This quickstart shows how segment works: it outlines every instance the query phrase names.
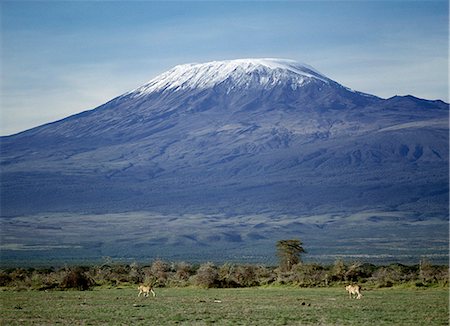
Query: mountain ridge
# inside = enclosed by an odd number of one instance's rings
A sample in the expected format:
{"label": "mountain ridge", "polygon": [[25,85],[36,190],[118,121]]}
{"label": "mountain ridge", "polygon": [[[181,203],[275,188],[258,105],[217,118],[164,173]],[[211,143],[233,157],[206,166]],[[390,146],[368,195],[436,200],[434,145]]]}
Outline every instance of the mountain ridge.
{"label": "mountain ridge", "polygon": [[[94,109],[14,135],[0,138],[2,151],[1,213],[3,217],[28,216],[53,212],[70,215],[87,214],[120,214],[127,212],[153,212],[148,216],[189,216],[197,214],[214,226],[220,218],[223,229],[242,238],[241,246],[251,248],[257,243],[268,249],[271,231],[277,237],[298,233],[319,246],[320,240],[341,232],[352,224],[345,224],[349,216],[363,216],[358,226],[370,235],[378,216],[401,216],[402,226],[389,224],[390,228],[398,226],[397,236],[405,240],[411,248],[415,248],[414,230],[427,230],[437,224],[445,231],[448,214],[448,104],[441,101],[430,101],[409,96],[397,96],[385,99],[351,90],[320,74],[320,79],[284,70],[271,60],[274,70],[251,67],[251,72],[230,70],[210,85],[191,88],[200,78],[190,84],[191,72],[185,76],[185,88],[180,82],[173,87],[151,88],[155,85],[167,85],[163,72],[161,84],[152,81],[132,91],[123,94]],[[178,236],[191,227],[204,230],[200,225],[202,219],[191,220],[175,219],[181,226],[165,244],[169,251],[184,245]],[[151,232],[139,242],[147,249],[158,235]],[[259,230],[250,220],[253,215],[264,216],[258,223],[267,226]],[[307,216],[327,216],[311,224]],[[221,249],[232,244],[224,234]],[[276,224],[282,216],[289,216],[289,223]],[[383,238],[381,224],[377,224],[378,232],[372,236]],[[200,250],[205,242],[199,240],[199,247],[188,245],[193,250]],[[240,226],[239,221],[248,218],[250,222]],[[441,243],[449,240],[440,235],[437,240]],[[422,235],[428,241],[433,242],[432,236]],[[136,246],[132,239],[128,239],[127,245]],[[254,65],[245,60],[236,64]],[[304,230],[313,230],[317,233],[305,234]],[[233,71],[243,78],[233,77]]]}

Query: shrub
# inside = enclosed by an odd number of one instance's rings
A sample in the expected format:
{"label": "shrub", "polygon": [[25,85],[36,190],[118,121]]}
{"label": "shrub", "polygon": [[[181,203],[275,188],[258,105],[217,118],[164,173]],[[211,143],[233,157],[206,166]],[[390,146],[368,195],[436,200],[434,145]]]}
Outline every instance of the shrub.
{"label": "shrub", "polygon": [[392,287],[393,285],[401,282],[401,270],[395,266],[389,266],[385,267],[381,267],[376,270],[372,275],[371,280],[372,281],[379,287]]}
{"label": "shrub", "polygon": [[345,271],[345,275],[344,277],[346,281],[356,282],[360,279],[363,274],[362,265],[360,262],[355,262],[353,263],[347,267],[347,270]]}
{"label": "shrub", "polygon": [[218,268],[218,276],[219,286],[222,288],[232,288],[241,287],[242,285],[237,281],[236,276],[236,268],[237,268],[235,264],[227,263],[226,263]]}
{"label": "shrub", "polygon": [[150,275],[146,274],[146,281],[151,283],[153,284],[157,284],[160,286],[165,286],[169,277],[170,267],[169,269],[169,264],[160,260],[156,260],[156,261],[152,263],[150,270]]}
{"label": "shrub", "polygon": [[136,262],[135,262],[130,265],[129,276],[129,281],[130,281],[135,284],[141,283],[142,282],[144,278],[142,270]]}
{"label": "shrub", "polygon": [[268,285],[274,283],[276,280],[277,276],[273,269],[263,266],[257,266],[255,272],[255,276],[259,285]]}
{"label": "shrub", "polygon": [[323,267],[317,264],[296,264],[293,268],[292,282],[302,287],[321,286],[326,284],[327,274]]}
{"label": "shrub", "polygon": [[180,287],[188,286],[190,277],[194,274],[193,267],[189,264],[185,262],[179,262],[181,263],[172,264],[174,265],[170,268],[174,271],[170,274],[167,284],[169,286],[182,286]]}
{"label": "shrub", "polygon": [[0,286],[6,286],[10,285],[10,284],[12,280],[11,276],[7,273],[2,271],[1,273],[0,271]]}
{"label": "shrub", "polygon": [[256,267],[253,265],[239,265],[235,270],[234,275],[234,279],[236,283],[240,286],[245,287],[250,287],[259,285],[258,279],[257,278]]}
{"label": "shrub", "polygon": [[74,269],[68,269],[65,274],[60,287],[63,289],[68,289],[89,290],[95,285],[92,279],[86,275],[83,269],[78,267]]}
{"label": "shrub", "polygon": [[216,287],[218,284],[218,274],[216,266],[213,263],[209,262],[200,266],[194,278],[194,281],[195,285],[203,287],[208,288]]}
{"label": "shrub", "polygon": [[345,280],[345,278],[347,270],[346,266],[342,260],[337,260],[331,269],[331,281],[340,282]]}
{"label": "shrub", "polygon": [[257,274],[258,268],[253,265],[238,265],[226,263],[219,268],[218,273],[218,280],[221,287],[250,287],[259,285],[258,275]]}

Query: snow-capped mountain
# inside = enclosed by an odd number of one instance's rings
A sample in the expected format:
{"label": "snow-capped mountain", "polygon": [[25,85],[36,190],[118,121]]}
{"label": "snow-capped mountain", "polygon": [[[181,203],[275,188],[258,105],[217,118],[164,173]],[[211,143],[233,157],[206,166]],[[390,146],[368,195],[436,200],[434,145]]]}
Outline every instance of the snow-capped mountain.
{"label": "snow-capped mountain", "polygon": [[271,59],[242,59],[176,66],[143,85],[94,109],[14,135],[1,138],[2,163],[1,208],[3,216],[49,212],[92,213],[113,213],[137,211],[147,211],[171,214],[222,214],[234,216],[251,214],[296,215],[300,224],[304,214],[352,213],[364,210],[402,211],[413,212],[414,218],[448,217],[448,104],[441,101],[430,101],[403,95],[385,99],[352,90],[330,79],[310,66],[289,60]]}
{"label": "snow-capped mountain", "polygon": [[293,89],[314,81],[320,81],[326,84],[333,82],[308,65],[298,63],[291,60],[269,59],[243,59],[239,60],[217,61],[202,64],[191,64],[179,65],[155,78],[148,83],[130,93],[141,95],[167,90],[198,89],[205,89],[214,87],[230,80],[228,91],[232,91],[233,89],[258,88],[271,89],[280,85],[289,83]]}

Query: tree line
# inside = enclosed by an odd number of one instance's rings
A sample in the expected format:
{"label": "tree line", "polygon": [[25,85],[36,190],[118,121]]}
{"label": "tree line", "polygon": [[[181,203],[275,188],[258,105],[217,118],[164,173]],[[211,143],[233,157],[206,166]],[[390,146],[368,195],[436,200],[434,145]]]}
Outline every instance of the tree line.
{"label": "tree line", "polygon": [[419,287],[432,286],[448,286],[449,274],[448,266],[433,265],[426,260],[422,260],[418,265],[411,266],[399,264],[392,264],[385,266],[379,266],[368,263],[336,261],[331,265],[323,265],[316,263],[302,263],[301,254],[305,252],[301,241],[296,239],[278,241],[276,245],[279,262],[279,266],[267,266],[261,265],[228,263],[217,265],[211,262],[200,264],[192,264],[185,262],[167,262],[158,259],[150,264],[142,265],[135,262],[131,264],[115,263],[109,260],[100,265],[92,266],[68,266],[56,269],[54,268],[36,269],[13,268],[0,270],[0,287],[22,290],[34,289],[39,290],[62,289],[70,289],[87,290],[97,286],[109,287],[128,286],[142,283],[156,287],[176,287],[197,286],[207,288],[222,288],[288,285],[302,287],[321,287],[336,286],[348,283],[356,283],[369,287],[390,287],[400,285]]}

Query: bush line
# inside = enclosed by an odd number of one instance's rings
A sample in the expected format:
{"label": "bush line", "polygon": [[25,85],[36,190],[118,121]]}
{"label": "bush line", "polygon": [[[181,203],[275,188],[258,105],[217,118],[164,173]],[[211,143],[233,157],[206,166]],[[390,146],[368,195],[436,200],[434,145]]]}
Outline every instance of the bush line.
{"label": "bush line", "polygon": [[159,287],[179,287],[196,286],[206,288],[228,288],[287,285],[302,287],[328,287],[351,283],[358,283],[366,287],[381,287],[404,286],[420,287],[439,286],[448,287],[449,273],[448,266],[433,265],[426,261],[422,261],[417,265],[392,264],[384,266],[377,266],[372,264],[356,262],[348,263],[338,260],[332,265],[322,265],[314,263],[301,263],[294,265],[288,272],[284,269],[259,265],[226,263],[219,266],[210,262],[199,265],[190,264],[185,262],[169,263],[159,259],[148,265],[111,263],[110,262],[94,266],[83,266],[39,269],[29,268],[13,268],[0,270],[0,287],[8,289],[21,290],[64,290],[68,289],[87,290],[97,286],[109,287],[132,286],[142,283]]}

